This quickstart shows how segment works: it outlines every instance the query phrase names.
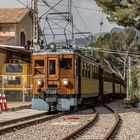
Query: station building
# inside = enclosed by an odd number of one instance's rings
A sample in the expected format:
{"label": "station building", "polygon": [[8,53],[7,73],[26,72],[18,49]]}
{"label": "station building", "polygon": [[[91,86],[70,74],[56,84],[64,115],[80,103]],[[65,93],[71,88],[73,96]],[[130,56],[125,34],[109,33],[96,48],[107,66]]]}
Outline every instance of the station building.
{"label": "station building", "polygon": [[[0,11],[0,67],[1,67],[4,62],[8,62],[10,58],[19,58],[24,56],[24,50],[22,51],[20,51],[14,48],[15,49],[10,48],[6,48],[1,45],[21,46],[25,46],[26,42],[32,40],[32,17],[31,10],[30,10],[27,8],[1,8]],[[2,74],[0,69],[0,75]],[[26,58],[26,55],[25,56]]]}
{"label": "station building", "polygon": [[[32,40],[33,29],[32,26],[33,21],[32,20],[32,13],[30,9],[26,8],[0,8],[0,67],[2,68],[2,64],[11,60],[9,59],[20,59],[25,60],[30,59],[31,53],[31,51],[27,51],[27,50],[23,48],[23,49],[14,48],[14,46],[25,46],[27,42],[31,42]],[[0,87],[2,87],[2,70],[1,68],[0,71]],[[9,46],[11,47],[6,47]],[[13,45],[13,49],[12,47]]]}

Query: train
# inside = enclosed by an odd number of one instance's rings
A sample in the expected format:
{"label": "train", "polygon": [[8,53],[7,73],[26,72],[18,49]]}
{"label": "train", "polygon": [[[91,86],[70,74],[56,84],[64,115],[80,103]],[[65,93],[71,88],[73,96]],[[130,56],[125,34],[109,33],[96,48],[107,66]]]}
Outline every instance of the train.
{"label": "train", "polygon": [[32,95],[33,93],[32,104],[32,109],[35,109],[51,111],[68,111],[79,106],[84,105],[93,104],[97,100],[102,100],[102,99],[125,96],[125,88],[126,86],[124,81],[119,76],[112,72],[107,69],[105,69],[91,58],[86,56],[79,50],[71,47],[59,46],[55,43],[50,43],[47,47],[42,50],[40,46],[36,46],[34,51],[32,55],[32,83],[33,88]]}
{"label": "train", "polygon": [[2,89],[4,93],[6,93],[8,100],[14,100],[16,101],[18,99],[22,101],[23,97],[23,91],[25,96],[31,99],[32,96],[31,91],[31,85],[32,80],[30,79],[32,78],[31,73],[31,63],[18,59],[10,59],[10,61],[5,63],[3,63],[2,68]]}

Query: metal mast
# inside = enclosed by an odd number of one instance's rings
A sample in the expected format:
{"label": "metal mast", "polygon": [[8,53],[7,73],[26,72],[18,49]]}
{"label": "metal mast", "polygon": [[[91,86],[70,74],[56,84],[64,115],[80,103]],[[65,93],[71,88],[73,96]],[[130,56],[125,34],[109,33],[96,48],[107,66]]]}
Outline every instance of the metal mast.
{"label": "metal mast", "polygon": [[38,25],[39,27],[38,23],[39,25],[38,20],[38,9],[37,4],[38,0],[34,0],[33,3],[33,47],[38,44],[38,38],[39,40],[38,35]]}

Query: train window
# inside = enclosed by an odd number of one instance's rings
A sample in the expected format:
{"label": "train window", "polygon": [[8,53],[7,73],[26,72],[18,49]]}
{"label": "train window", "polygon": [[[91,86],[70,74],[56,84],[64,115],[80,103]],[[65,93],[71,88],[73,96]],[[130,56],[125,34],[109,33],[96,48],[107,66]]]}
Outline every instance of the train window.
{"label": "train window", "polygon": [[92,78],[95,79],[96,79],[96,66],[92,66],[92,72],[93,70],[92,74],[93,74]]}
{"label": "train window", "polygon": [[55,66],[56,68],[55,64],[55,60],[49,60],[49,74],[55,74],[56,73],[56,69]]}
{"label": "train window", "polygon": [[94,66],[92,66],[92,79],[94,79]]}
{"label": "train window", "polygon": [[84,61],[82,64],[82,77],[84,77]]}
{"label": "train window", "polygon": [[45,73],[44,70],[45,69],[39,68],[35,68],[35,75],[41,74],[41,75]]}
{"label": "train window", "polygon": [[39,67],[44,66],[44,60],[35,60],[35,67],[41,66]]}
{"label": "train window", "polygon": [[40,74],[44,74],[45,73],[44,70],[44,60],[35,60],[35,73],[33,74],[37,75]]}
{"label": "train window", "polygon": [[19,65],[7,65],[6,68],[6,72],[9,73],[22,73],[23,71],[23,66]]}
{"label": "train window", "polygon": [[88,64],[88,78],[90,78],[90,64]]}
{"label": "train window", "polygon": [[97,70],[96,74],[98,76],[96,76],[98,80],[99,76],[99,70],[97,66]]}
{"label": "train window", "polygon": [[70,58],[64,58],[60,59],[60,69],[72,69],[72,59]]}
{"label": "train window", "polygon": [[85,78],[87,78],[87,63],[85,63]]}
{"label": "train window", "polygon": [[7,79],[8,85],[21,85],[21,77],[17,76],[8,76]]}

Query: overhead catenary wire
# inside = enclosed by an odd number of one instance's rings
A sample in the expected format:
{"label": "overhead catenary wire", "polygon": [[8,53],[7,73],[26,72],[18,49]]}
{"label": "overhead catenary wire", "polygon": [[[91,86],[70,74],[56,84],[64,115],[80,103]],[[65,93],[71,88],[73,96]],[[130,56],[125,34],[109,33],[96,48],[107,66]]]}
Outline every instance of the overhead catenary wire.
{"label": "overhead catenary wire", "polygon": [[26,8],[29,8],[29,6],[32,6],[33,0],[31,0],[29,3],[27,2]]}
{"label": "overhead catenary wire", "polygon": [[61,0],[51,7],[50,6],[45,0],[42,0],[50,9],[39,17],[40,18],[44,16],[50,11],[54,9],[57,5],[63,1],[64,0]]}
{"label": "overhead catenary wire", "polygon": [[[93,11],[97,11],[98,12],[103,10],[92,8],[83,7],[77,6],[76,5],[71,7],[77,7],[75,8],[86,10]],[[43,7],[47,5],[44,4],[38,4],[38,6]],[[65,6],[66,7],[68,5],[64,4],[58,4],[61,6]],[[51,2],[48,3],[52,4],[56,4],[57,3]]]}
{"label": "overhead catenary wire", "polygon": [[100,52],[113,54],[122,55],[127,55],[134,56],[138,58],[140,57],[140,54],[136,53],[132,53],[132,52],[125,53],[125,51],[122,51],[110,50],[99,48],[91,48],[90,51],[87,47],[87,50],[81,50],[84,52],[90,52],[95,51]]}
{"label": "overhead catenary wire", "polygon": [[15,0],[25,7],[27,7],[27,5],[20,0]]}
{"label": "overhead catenary wire", "polygon": [[86,23],[80,14],[73,1],[74,8],[76,9],[76,10],[83,23],[89,32],[90,32],[90,30],[87,25]]}
{"label": "overhead catenary wire", "polygon": [[[46,5],[49,6],[49,8],[51,8],[52,11],[54,11],[54,12],[58,12],[58,13],[61,17],[64,17],[66,22],[68,22],[72,26],[72,24],[66,19],[66,17],[58,11],[57,9],[51,7],[53,7],[48,4],[48,2],[46,2],[45,0],[42,0]],[[89,41],[89,39],[76,27],[76,25],[73,25],[73,28],[78,31],[79,33],[81,33],[82,36],[84,36]],[[42,15],[44,16],[45,14]],[[58,4],[60,4],[59,2]],[[40,17],[41,18],[42,16]],[[59,1],[60,2],[60,1]],[[46,13],[46,12],[45,12]],[[60,14],[59,13],[60,13]]]}

